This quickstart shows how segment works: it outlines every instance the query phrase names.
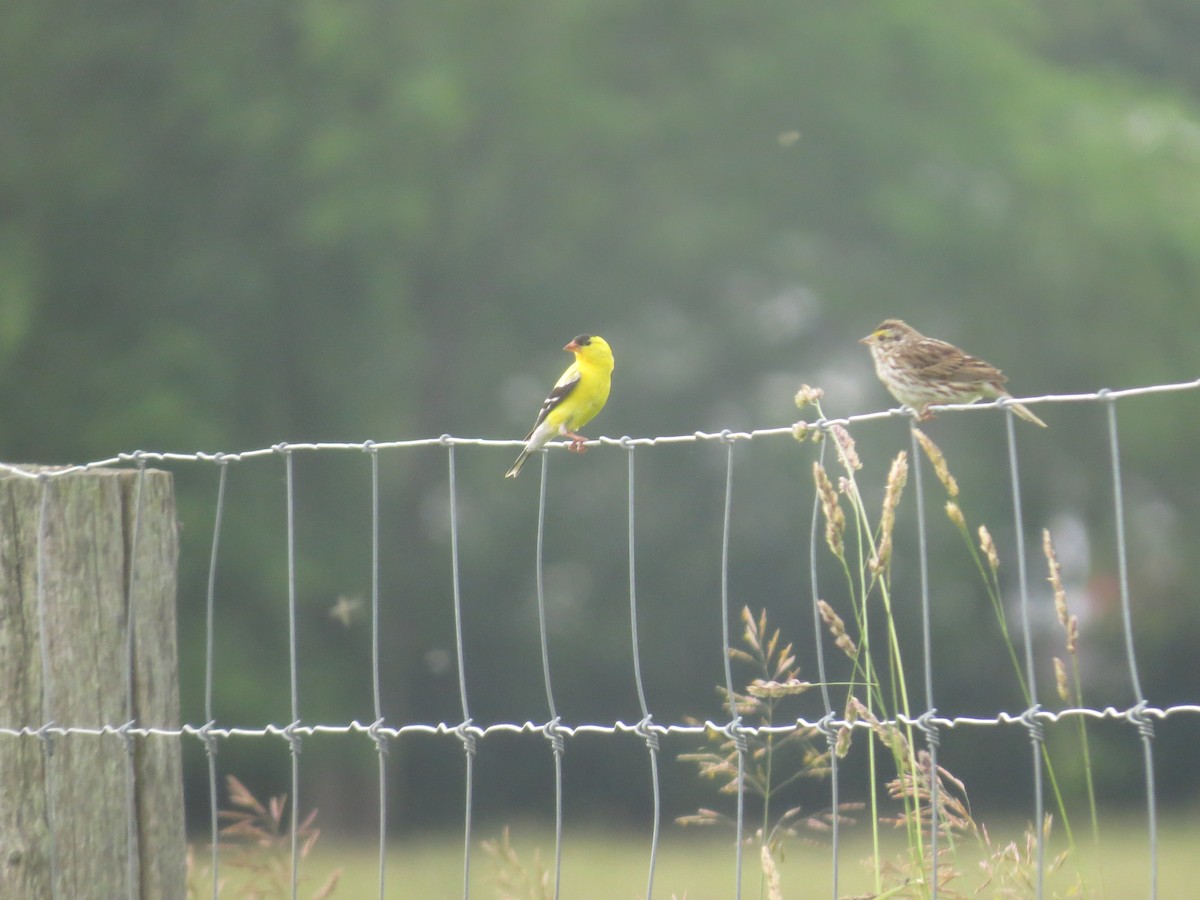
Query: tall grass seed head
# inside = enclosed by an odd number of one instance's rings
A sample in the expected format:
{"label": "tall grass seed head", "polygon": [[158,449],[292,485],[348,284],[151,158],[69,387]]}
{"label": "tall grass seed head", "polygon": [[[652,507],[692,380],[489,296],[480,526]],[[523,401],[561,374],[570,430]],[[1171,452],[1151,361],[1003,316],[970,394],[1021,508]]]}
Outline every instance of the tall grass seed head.
{"label": "tall grass seed head", "polygon": [[920,429],[914,428],[913,430],[927,457],[933,466],[935,473],[950,497],[958,497],[959,490],[956,480],[950,472],[944,455],[938,446]]}
{"label": "tall grass seed head", "polygon": [[955,526],[962,530],[966,530],[966,523],[965,518],[958,504],[952,500],[947,500],[945,507],[945,511],[948,517]]}
{"label": "tall grass seed head", "polygon": [[840,459],[844,468],[849,472],[861,469],[862,465],[857,453],[854,440],[847,429],[842,425],[836,423],[830,426],[830,432],[834,437]]}
{"label": "tall grass seed head", "polygon": [[886,569],[892,553],[893,546],[891,532],[882,535],[876,550],[872,553],[867,562],[868,567],[873,574],[877,576],[881,575]]}
{"label": "tall grass seed head", "polygon": [[1061,567],[1057,559],[1056,553],[1049,529],[1043,529],[1043,551],[1047,561],[1049,574],[1047,580],[1052,585],[1056,615],[1061,626],[1067,631],[1070,617],[1066,600],[1066,595],[1061,576]]}
{"label": "tall grass seed head", "polygon": [[849,752],[852,740],[852,730],[851,726],[843,725],[838,730],[835,743],[834,752],[838,758],[845,758]]}
{"label": "tall grass seed head", "polygon": [[825,600],[819,598],[817,602],[819,614],[834,638],[836,646],[852,659],[857,657],[858,649],[853,640],[846,631],[844,622],[841,618]]}
{"label": "tall grass seed head", "polygon": [[1064,661],[1058,657],[1054,657],[1053,661],[1055,673],[1056,690],[1061,700],[1065,703],[1070,703],[1070,693],[1068,685],[1067,669]]}
{"label": "tall grass seed head", "polygon": [[840,505],[839,499],[824,469],[819,462],[814,462],[814,477],[826,522],[826,541],[835,557],[842,559],[844,555],[844,545],[845,517]]}
{"label": "tall grass seed head", "polygon": [[806,384],[802,384],[799,389],[794,398],[797,408],[802,409],[810,405],[816,405],[824,395],[823,389]]}
{"label": "tall grass seed head", "polygon": [[879,575],[884,571],[890,559],[892,551],[895,520],[895,511],[907,479],[907,454],[902,450],[893,461],[889,471],[881,513],[878,546],[868,561],[868,565],[874,574]]}
{"label": "tall grass seed head", "polygon": [[981,550],[984,554],[993,573],[997,572],[1000,564],[995,543],[990,533],[984,525],[980,525],[978,531]]}

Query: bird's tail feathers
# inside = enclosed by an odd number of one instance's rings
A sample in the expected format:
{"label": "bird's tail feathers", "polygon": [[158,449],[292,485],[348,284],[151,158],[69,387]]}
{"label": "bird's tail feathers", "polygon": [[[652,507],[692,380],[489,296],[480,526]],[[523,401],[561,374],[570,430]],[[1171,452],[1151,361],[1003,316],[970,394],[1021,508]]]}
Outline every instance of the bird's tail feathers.
{"label": "bird's tail feathers", "polygon": [[523,449],[511,467],[505,474],[504,478],[516,478],[520,473],[524,465],[531,454],[530,449]]}
{"label": "bird's tail feathers", "polygon": [[[1044,428],[1048,427],[1047,424],[1026,407],[1019,403],[1010,403],[1009,405],[1014,413],[1025,420]],[[1010,397],[1007,394],[1003,396]]]}

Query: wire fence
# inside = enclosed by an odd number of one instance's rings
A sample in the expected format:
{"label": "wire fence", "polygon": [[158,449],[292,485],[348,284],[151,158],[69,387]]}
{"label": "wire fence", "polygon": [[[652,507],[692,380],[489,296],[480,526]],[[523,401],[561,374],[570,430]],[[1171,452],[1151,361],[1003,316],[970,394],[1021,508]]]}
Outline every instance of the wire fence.
{"label": "wire fence", "polygon": [[[815,728],[833,750],[840,729],[870,729],[868,722],[843,718],[830,695],[817,599],[821,594],[817,561],[820,526],[820,499],[813,499],[809,567],[819,681],[825,715],[769,726],[744,723],[740,716],[701,723],[657,723],[645,696],[639,641],[635,468],[639,453],[670,444],[715,443],[725,448],[720,584],[725,690],[732,696],[729,575],[731,522],[736,447],[747,442],[793,438],[794,426],[746,431],[699,432],[659,437],[598,438],[587,443],[627,451],[628,603],[634,679],[641,718],[635,722],[568,724],[558,714],[550,671],[543,556],[548,475],[543,453],[538,500],[535,583],[547,719],[477,725],[469,706],[463,634],[457,452],[458,447],[518,447],[521,441],[451,437],[396,441],[289,443],[234,453],[129,452],[77,466],[35,471],[0,463],[0,473],[41,482],[43,513],[47,486],[56,478],[100,468],[131,466],[143,475],[150,464],[202,464],[215,466],[218,478],[206,593],[204,723],[164,729],[131,721],[95,727],[60,724],[46,708],[43,722],[18,728],[0,727],[0,736],[37,739],[49,755],[55,739],[69,735],[110,737],[127,742],[136,737],[171,737],[199,741],[207,756],[213,898],[218,896],[218,754],[222,742],[239,736],[284,741],[291,760],[291,891],[299,896],[301,740],[316,735],[357,735],[373,744],[378,760],[378,894],[383,898],[387,887],[387,756],[390,743],[414,734],[452,736],[460,741],[464,755],[462,895],[469,897],[473,854],[474,766],[479,743],[498,734],[541,734],[548,742],[554,765],[554,897],[560,897],[563,841],[563,757],[568,739],[584,734],[636,736],[645,743],[653,805],[645,894],[653,897],[663,814],[660,780],[660,738],[723,732],[737,747],[738,779],[742,784],[749,738]],[[373,721],[332,724],[308,724],[300,718],[296,616],[297,580],[294,458],[302,453],[366,453],[371,470],[371,619]],[[458,722],[391,723],[384,719],[380,670],[380,452],[419,447],[443,447],[446,454],[455,646],[461,718]],[[1155,723],[1182,716],[1200,716],[1200,704],[1152,707],[1144,694],[1134,645],[1117,401],[1149,395],[1200,389],[1199,379],[1175,384],[1019,399],[1021,404],[1102,404],[1105,409],[1125,664],[1134,703],[1127,707],[1043,709],[1036,694],[1019,462],[1011,401],[932,407],[978,414],[997,405],[1004,411],[1025,667],[1031,702],[1024,710],[980,717],[938,715],[933,680],[926,511],[919,462],[915,466],[925,710],[916,716],[896,715],[890,722],[915,728],[923,738],[934,773],[942,730],[1011,725],[1025,730],[1029,739],[1034,789],[1034,822],[1042,822],[1045,810],[1043,760],[1046,726],[1068,719],[1123,722],[1134,729],[1140,741],[1149,850],[1146,875],[1148,897],[1158,896],[1158,784],[1154,762]],[[216,584],[226,505],[227,474],[231,465],[266,456],[283,459],[287,502],[287,586],[290,722],[252,727],[225,727],[217,723],[213,703]],[[894,410],[807,422],[805,428],[822,432],[881,419],[912,416],[911,409]],[[741,897],[743,849],[747,832],[744,789],[736,794],[735,895]],[[931,896],[938,896],[938,778],[932,778],[929,834],[932,845]],[[840,829],[837,815],[831,818],[830,862],[834,897],[839,896]],[[1036,828],[1036,894],[1043,897],[1046,866],[1044,831]],[[830,753],[830,809],[839,810],[840,777],[837,753]],[[38,526],[39,616],[44,608],[40,579],[44,525]],[[43,677],[48,679],[53,669],[44,640],[40,648]],[[127,828],[134,829],[132,770],[130,766]],[[916,432],[912,435],[912,460],[920,460]]]}

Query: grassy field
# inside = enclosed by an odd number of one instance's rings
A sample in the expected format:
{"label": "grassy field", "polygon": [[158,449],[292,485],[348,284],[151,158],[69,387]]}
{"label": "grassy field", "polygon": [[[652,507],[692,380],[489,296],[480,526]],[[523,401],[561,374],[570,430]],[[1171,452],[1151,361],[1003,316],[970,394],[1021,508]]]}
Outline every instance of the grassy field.
{"label": "grassy field", "polygon": [[[565,835],[560,892],[563,900],[622,900],[646,897],[649,839],[641,833],[571,833]],[[1117,900],[1149,896],[1149,847],[1145,830],[1134,823],[1105,825],[1101,852],[1083,847],[1046,881],[1046,896],[1108,897]],[[731,844],[715,835],[666,826],[655,869],[654,897],[666,899],[725,900],[734,896],[734,853]],[[447,836],[398,842],[390,848],[386,864],[386,896],[398,900],[433,900],[462,897],[463,848],[461,838]],[[378,858],[374,846],[322,839],[301,866],[301,898],[313,897],[335,868],[343,871],[333,896],[357,899],[378,897]],[[1197,850],[1200,846],[1200,818],[1165,821],[1160,828],[1158,855],[1159,897],[1166,898],[1195,896]],[[829,846],[794,844],[780,870],[784,898],[829,897],[832,889]],[[844,897],[872,892],[874,880],[862,861],[870,855],[869,837],[857,833],[846,840],[840,855],[839,893]],[[500,837],[498,831],[477,834],[472,853],[470,897],[485,900],[506,896],[499,891],[497,861],[479,847],[481,841]],[[512,829],[511,842],[526,873],[536,873],[535,854],[545,866],[553,861],[553,835],[532,827]],[[976,869],[978,851],[971,847],[961,852],[959,867],[970,870],[954,886],[970,897],[982,881]],[[743,898],[759,898],[761,880],[757,857],[748,853],[743,858]],[[240,872],[222,864],[223,898],[244,897]],[[1017,838],[1023,852],[1019,829],[996,829],[991,837],[998,845]],[[194,896],[210,897],[212,883],[201,876],[193,878]],[[1086,891],[1068,894],[1079,871],[1085,873]],[[200,866],[207,862],[204,847],[196,846]],[[285,856],[278,861],[285,876],[291,869]],[[507,896],[542,897],[527,890]],[[979,896],[999,896],[992,885]],[[1031,896],[1030,892],[1018,888],[1011,896]],[[1053,853],[1061,852],[1061,840],[1053,841]],[[519,871],[509,865],[507,875],[520,877]]]}

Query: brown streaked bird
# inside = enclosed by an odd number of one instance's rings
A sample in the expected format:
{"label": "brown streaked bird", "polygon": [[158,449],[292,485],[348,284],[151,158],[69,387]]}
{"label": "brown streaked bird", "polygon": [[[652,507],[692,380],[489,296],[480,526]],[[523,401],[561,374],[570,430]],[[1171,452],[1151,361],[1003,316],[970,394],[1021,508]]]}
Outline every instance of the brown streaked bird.
{"label": "brown streaked bird", "polygon": [[[946,342],[925,336],[899,319],[887,319],[859,342],[867,345],[871,353],[877,375],[885,387],[899,402],[916,410],[921,420],[933,418],[927,407],[932,404],[971,403],[981,399],[1012,399],[1004,387],[1006,378],[1000,370]],[[1019,416],[1042,427],[1048,426],[1022,404],[1012,403],[1011,408]]]}

